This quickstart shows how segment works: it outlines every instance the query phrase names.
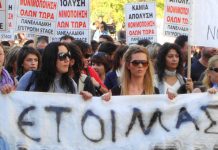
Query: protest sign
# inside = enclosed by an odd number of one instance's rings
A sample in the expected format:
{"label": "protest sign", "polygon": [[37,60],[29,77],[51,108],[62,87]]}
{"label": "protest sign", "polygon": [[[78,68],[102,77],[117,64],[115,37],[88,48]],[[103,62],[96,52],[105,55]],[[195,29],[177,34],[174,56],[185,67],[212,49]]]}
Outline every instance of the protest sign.
{"label": "protest sign", "polygon": [[6,18],[7,14],[7,11],[6,6],[7,8],[6,1],[7,0],[0,0],[0,17],[1,15],[0,20],[0,31],[6,31],[7,29],[7,16]]}
{"label": "protest sign", "polygon": [[84,101],[80,95],[30,92],[15,92],[8,95],[0,95],[0,139],[3,144],[13,150],[21,149],[36,150],[46,149],[65,150],[79,149],[84,150],[118,150],[122,149],[129,150],[135,150],[174,149],[176,150],[187,149],[185,150],[198,149],[210,150],[218,147],[218,125],[216,124],[218,116],[218,95],[210,95],[205,93],[178,95],[175,102],[171,102],[167,99],[167,95],[133,96],[118,96],[112,97],[111,101],[107,102],[102,101],[100,97],[95,97],[88,101]]}
{"label": "protest sign", "polygon": [[128,44],[133,44],[138,42],[138,40],[145,39],[147,39],[153,42],[156,42],[157,37],[156,24],[156,3],[154,2],[144,2],[142,3],[132,3],[126,4],[125,9],[125,13],[126,33],[126,40]]}
{"label": "protest sign", "polygon": [[78,40],[82,40],[85,42],[89,43],[90,41],[90,1],[88,0],[81,0],[77,1],[67,0],[59,0],[60,2],[58,16],[57,29],[55,37],[53,37],[53,41],[59,41],[60,37],[67,35],[73,36],[74,38]]}
{"label": "protest sign", "polygon": [[29,33],[33,33],[37,35],[41,35],[52,36],[55,34],[55,30],[57,18],[58,6],[58,2],[55,0],[17,0],[17,5],[18,9],[17,13],[16,30],[16,31],[20,32]]}
{"label": "protest sign", "polygon": [[200,0],[193,0],[192,4],[191,5],[191,24],[190,28],[189,41],[191,45],[201,46],[214,47],[218,48],[218,12],[217,14],[218,1],[214,0],[206,0],[208,1]]}
{"label": "protest sign", "polygon": [[6,6],[7,12],[7,16],[8,26],[8,30],[5,32],[1,32],[0,34],[0,38],[3,40],[14,40],[14,36],[15,20],[15,5],[14,0],[7,0],[7,8]]}
{"label": "protest sign", "polygon": [[190,0],[185,0],[181,1],[175,0],[165,0],[164,23],[164,35],[167,36],[173,37],[177,37],[181,35],[188,35],[189,31],[189,27],[190,27],[189,23],[190,11]]}

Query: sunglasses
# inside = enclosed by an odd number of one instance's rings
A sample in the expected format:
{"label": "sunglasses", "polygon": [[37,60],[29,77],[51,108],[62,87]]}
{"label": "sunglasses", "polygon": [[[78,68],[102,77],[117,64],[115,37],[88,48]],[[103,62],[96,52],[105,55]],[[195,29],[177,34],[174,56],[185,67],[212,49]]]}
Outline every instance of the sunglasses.
{"label": "sunglasses", "polygon": [[70,60],[71,56],[71,53],[69,52],[65,53],[58,53],[58,59],[61,61],[63,61],[67,59],[67,56]]}
{"label": "sunglasses", "polygon": [[142,64],[143,67],[146,67],[148,65],[148,61],[144,60],[134,60],[130,62],[130,64],[131,62],[133,66],[139,66],[137,65]]}
{"label": "sunglasses", "polygon": [[93,55],[91,54],[86,54],[83,56],[87,59],[91,57]]}
{"label": "sunglasses", "polygon": [[218,73],[218,68],[209,68],[210,71],[214,71],[214,72]]}

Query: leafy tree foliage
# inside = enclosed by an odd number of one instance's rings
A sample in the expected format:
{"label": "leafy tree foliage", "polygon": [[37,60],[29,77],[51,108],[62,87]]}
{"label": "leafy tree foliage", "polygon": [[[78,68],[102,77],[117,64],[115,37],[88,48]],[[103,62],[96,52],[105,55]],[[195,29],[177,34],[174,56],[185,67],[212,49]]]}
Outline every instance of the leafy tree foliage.
{"label": "leafy tree foliage", "polygon": [[[109,22],[111,18],[116,23],[121,23],[125,21],[125,14],[124,10],[125,4],[133,2],[144,2],[145,0],[91,0],[91,20],[93,21],[97,20],[99,16],[103,16],[104,21]],[[156,9],[158,18],[162,18],[163,17],[164,5],[164,0],[156,0],[157,9],[156,7]],[[155,1],[153,0],[146,0],[148,1]]]}

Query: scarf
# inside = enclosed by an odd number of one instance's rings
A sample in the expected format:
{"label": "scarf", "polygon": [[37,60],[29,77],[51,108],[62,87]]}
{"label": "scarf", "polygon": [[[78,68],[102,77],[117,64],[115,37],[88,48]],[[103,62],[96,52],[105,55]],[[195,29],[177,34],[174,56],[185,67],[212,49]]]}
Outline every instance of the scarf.
{"label": "scarf", "polygon": [[0,88],[6,84],[9,84],[13,86],[14,84],[13,80],[12,79],[6,69],[3,68],[0,76]]}

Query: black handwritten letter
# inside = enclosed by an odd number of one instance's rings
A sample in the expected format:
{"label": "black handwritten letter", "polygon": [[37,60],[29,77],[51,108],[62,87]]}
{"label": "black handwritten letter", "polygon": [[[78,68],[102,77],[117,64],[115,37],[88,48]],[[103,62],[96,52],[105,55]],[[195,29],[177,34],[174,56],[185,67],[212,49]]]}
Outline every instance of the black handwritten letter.
{"label": "black handwritten letter", "polygon": [[116,137],[115,132],[116,134],[116,122],[115,113],[112,109],[111,111],[111,115],[112,129],[112,141],[115,142],[116,142]]}
{"label": "black handwritten letter", "polygon": [[68,112],[67,113],[71,112],[71,108],[67,107],[61,107],[52,106],[48,107],[45,107],[45,110],[48,112],[55,112],[56,113],[56,117],[57,129],[57,141],[60,143],[61,142],[59,136],[59,130],[61,118],[61,114],[64,112]]}
{"label": "black handwritten letter", "polygon": [[218,134],[218,132],[209,132],[208,130],[214,126],[218,125],[217,124],[217,122],[213,120],[208,110],[209,109],[213,109],[217,110],[218,109],[218,105],[210,105],[206,106],[202,106],[201,109],[202,110],[203,110],[210,121],[211,121],[209,127],[204,130],[205,133],[212,134]]}
{"label": "black handwritten letter", "polygon": [[24,109],[20,115],[18,119],[18,125],[19,129],[21,132],[22,133],[29,138],[34,141],[39,142],[40,142],[41,139],[39,138],[34,138],[28,135],[25,130],[24,130],[22,126],[34,126],[34,122],[30,122],[24,121],[24,117],[27,113],[28,114],[29,111],[35,110],[35,106],[31,106],[29,107]]}
{"label": "black handwritten letter", "polygon": [[158,117],[159,121],[159,122],[161,126],[165,131],[169,132],[169,128],[168,130],[162,123],[161,117],[162,113],[158,110],[155,111],[151,119],[147,128],[146,130],[145,127],[142,117],[142,115],[141,110],[137,108],[133,108],[133,113],[132,118],[127,131],[126,134],[126,136],[128,136],[132,128],[135,123],[135,122],[137,118],[140,124],[140,126],[144,134],[147,135],[150,133],[151,129],[156,121]]}
{"label": "black handwritten letter", "polygon": [[196,122],[192,117],[187,111],[185,107],[182,107],[180,110],[178,117],[178,122],[177,120],[176,128],[179,129],[181,124],[185,122],[191,122],[189,121],[193,122],[194,126],[195,125],[196,130],[199,130],[199,128]]}
{"label": "black handwritten letter", "polygon": [[[89,140],[96,143],[101,141],[104,137],[105,134],[104,129],[104,123],[102,119],[97,115],[92,112],[91,110],[87,110],[87,111],[82,118],[81,122],[82,130],[83,135]],[[99,122],[101,126],[101,137],[98,139],[92,139],[87,136],[84,131],[84,125],[86,121],[86,120],[88,117],[92,117],[91,116],[96,118]]]}

